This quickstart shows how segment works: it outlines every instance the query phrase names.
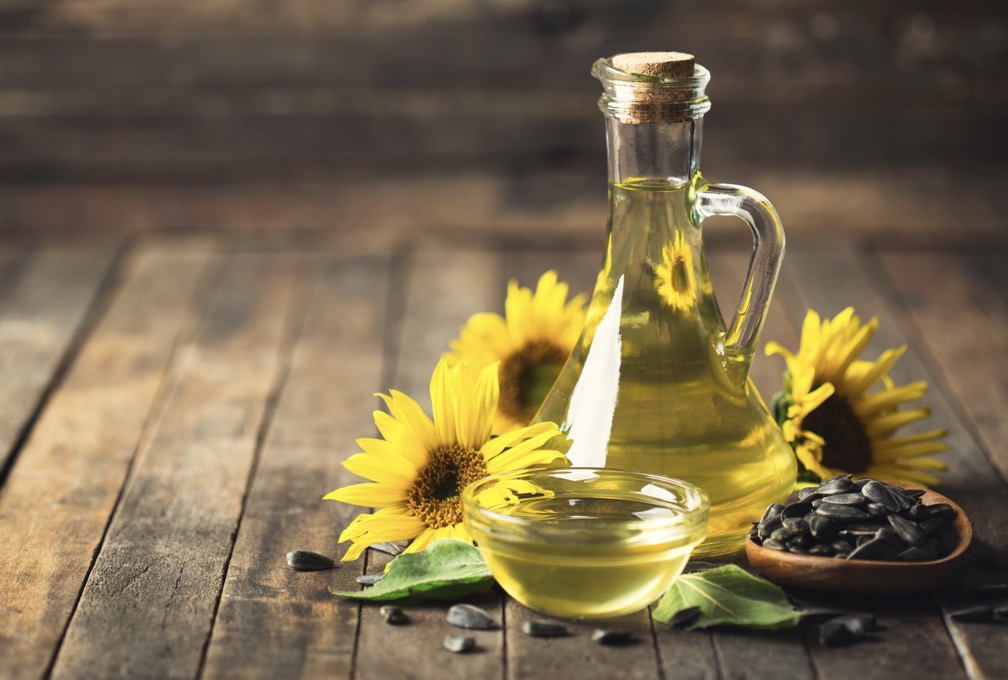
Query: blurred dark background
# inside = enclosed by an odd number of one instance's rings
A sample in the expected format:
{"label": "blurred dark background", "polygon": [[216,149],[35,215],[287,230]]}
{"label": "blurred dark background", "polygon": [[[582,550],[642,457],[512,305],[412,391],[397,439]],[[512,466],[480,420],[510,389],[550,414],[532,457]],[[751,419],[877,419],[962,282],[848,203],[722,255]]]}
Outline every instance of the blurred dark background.
{"label": "blurred dark background", "polygon": [[790,238],[812,243],[842,239],[930,246],[951,242],[982,245],[1006,242],[1008,171],[1008,13],[1004,3],[877,0],[648,1],[644,0],[283,0],[5,0],[0,6],[0,230],[35,234],[88,234],[148,230],[220,230],[324,233],[352,245],[422,238],[535,241],[596,239],[604,228],[605,174],[602,118],[596,107],[599,86],[588,74],[593,60],[622,51],[671,49],[692,52],[713,74],[702,164],[709,179],[748,184],[764,192],[778,206]]}

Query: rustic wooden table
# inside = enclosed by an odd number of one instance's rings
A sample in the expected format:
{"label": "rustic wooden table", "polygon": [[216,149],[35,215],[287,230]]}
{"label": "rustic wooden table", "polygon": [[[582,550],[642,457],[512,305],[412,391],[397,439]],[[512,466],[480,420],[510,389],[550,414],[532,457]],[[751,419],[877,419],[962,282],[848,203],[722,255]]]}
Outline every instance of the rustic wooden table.
{"label": "rustic wooden table", "polygon": [[[334,598],[327,588],[356,588],[355,576],[382,568],[380,553],[327,572],[296,573],[284,562],[287,550],[308,549],[339,557],[345,548],[336,539],[355,509],[321,500],[324,493],[355,480],[339,463],[357,450],[353,440],[373,433],[374,392],[396,387],[424,401],[430,370],[469,313],[501,309],[508,277],[530,284],[551,266],[577,290],[589,290],[598,262],[597,248],[461,245],[427,241],[384,248],[350,250],[325,241],[191,235],[171,238],[148,236],[67,246],[0,241],[0,661],[0,676],[12,678],[418,677],[865,678],[1008,676],[1008,626],[953,622],[947,612],[970,602],[966,586],[1005,580],[1008,557],[1008,418],[1008,306],[1008,250],[791,249],[763,336],[793,346],[807,306],[831,315],[849,304],[882,322],[870,352],[906,342],[911,347],[892,372],[898,382],[927,378],[933,425],[948,427],[950,448],[941,490],[966,508],[987,554],[951,589],[915,597],[840,597],[794,592],[801,603],[875,612],[884,628],[856,647],[827,649],[799,630],[768,634],[729,630],[683,632],[652,622],[646,612],[605,624],[631,630],[638,642],[624,647],[602,647],[589,639],[595,623],[571,623],[572,635],[549,640],[526,637],[520,627],[532,614],[500,593],[475,599],[501,622],[500,629],[477,633],[477,649],[457,656],[442,649],[446,605],[410,607],[411,625],[388,627],[374,607]],[[714,246],[708,254],[723,304],[732,302],[749,254]],[[760,356],[753,369],[756,383],[767,397],[777,388],[781,362]]]}

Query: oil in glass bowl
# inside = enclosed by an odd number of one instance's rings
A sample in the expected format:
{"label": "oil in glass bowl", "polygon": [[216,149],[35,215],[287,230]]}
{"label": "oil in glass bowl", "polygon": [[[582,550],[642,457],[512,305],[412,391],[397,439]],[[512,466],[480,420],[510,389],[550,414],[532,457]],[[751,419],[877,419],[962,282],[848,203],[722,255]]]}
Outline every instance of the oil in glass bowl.
{"label": "oil in glass bowl", "polygon": [[706,537],[709,502],[704,491],[681,480],[608,468],[551,468],[493,475],[468,486],[462,494],[465,523],[500,586],[517,601],[534,610],[557,617],[598,618],[617,616],[640,610],[662,595],[681,573],[692,551]]}

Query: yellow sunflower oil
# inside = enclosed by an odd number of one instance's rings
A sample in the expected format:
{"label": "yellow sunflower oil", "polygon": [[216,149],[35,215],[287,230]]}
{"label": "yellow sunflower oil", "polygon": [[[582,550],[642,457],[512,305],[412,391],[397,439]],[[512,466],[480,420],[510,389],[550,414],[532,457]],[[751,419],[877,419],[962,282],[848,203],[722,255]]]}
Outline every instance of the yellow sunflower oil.
{"label": "yellow sunflower oil", "polygon": [[[707,501],[701,492],[678,481],[622,471],[570,468],[518,474],[542,484],[543,490],[511,502],[479,503],[479,489],[464,495],[466,524],[498,583],[513,598],[532,609],[555,616],[579,618],[613,617],[639,610],[663,595],[683,570],[692,550],[705,536]],[[503,484],[517,477],[513,474],[475,484],[480,488]]]}
{"label": "yellow sunflower oil", "polygon": [[[795,458],[748,375],[783,254],[783,233],[775,211],[761,194],[741,186],[708,184],[698,171],[702,115],[710,106],[703,92],[710,74],[691,60],[688,75],[661,76],[662,54],[681,62],[679,53],[645,53],[646,67],[635,73],[619,66],[639,62],[614,58],[597,62],[594,71],[606,90],[599,104],[606,116],[610,179],[608,238],[606,251],[580,339],[534,420],[557,422],[569,441],[563,444],[573,465],[636,470],[685,480],[705,490],[711,501],[708,539],[695,552],[707,556],[727,555],[742,549],[746,530],[770,503],[786,498],[795,481]],[[731,326],[725,326],[709,277],[701,236],[701,220],[714,214],[738,216],[750,226],[755,241],[750,265]]]}

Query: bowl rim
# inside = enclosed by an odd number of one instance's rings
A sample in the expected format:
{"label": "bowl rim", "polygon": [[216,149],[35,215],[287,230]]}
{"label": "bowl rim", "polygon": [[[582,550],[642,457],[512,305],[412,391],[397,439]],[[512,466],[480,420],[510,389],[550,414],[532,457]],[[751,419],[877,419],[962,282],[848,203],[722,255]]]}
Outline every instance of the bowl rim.
{"label": "bowl rim", "polygon": [[[591,474],[595,478],[639,480],[644,486],[651,485],[668,490],[675,494],[678,503],[684,495],[691,503],[688,508],[669,499],[640,492],[633,492],[652,499],[660,506],[673,509],[675,513],[669,516],[638,519],[633,525],[637,533],[642,534],[661,531],[681,535],[699,533],[701,528],[706,536],[710,500],[702,488],[684,480],[625,469],[578,466],[532,468],[488,475],[467,485],[460,495],[464,517],[483,526],[492,522],[495,536],[504,530],[535,526],[546,534],[556,534],[559,539],[575,534],[568,528],[551,527],[552,532],[536,520],[503,513],[481,505],[475,501],[476,490],[482,485],[510,480],[565,477],[574,481],[581,481],[575,476]],[[627,519],[611,520],[594,518],[578,527],[578,533],[588,532],[594,540],[610,534],[617,528],[625,532],[627,527]],[[595,497],[604,498],[605,494],[594,494]]]}

